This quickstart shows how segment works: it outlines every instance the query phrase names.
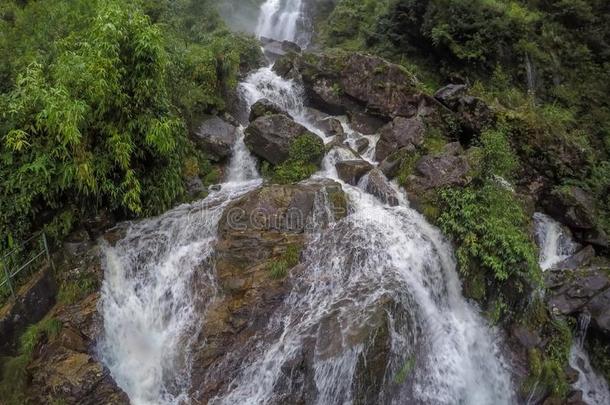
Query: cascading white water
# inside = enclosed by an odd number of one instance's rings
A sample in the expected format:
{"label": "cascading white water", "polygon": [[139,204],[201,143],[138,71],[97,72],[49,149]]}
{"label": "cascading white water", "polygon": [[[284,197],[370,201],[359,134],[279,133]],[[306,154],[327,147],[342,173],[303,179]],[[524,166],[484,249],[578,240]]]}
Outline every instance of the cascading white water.
{"label": "cascading white water", "polygon": [[104,333],[98,348],[102,360],[119,386],[128,394],[132,403],[137,405],[154,404],[173,404],[186,401],[190,382],[190,345],[197,335],[200,318],[217,293],[216,278],[212,265],[208,262],[216,236],[217,223],[224,208],[230,201],[259,184],[255,179],[236,188],[228,187],[198,203],[182,205],[159,217],[131,224],[125,237],[114,246],[104,245],[104,280],[101,292],[101,308],[104,319]]}
{"label": "cascading white water", "polygon": [[[583,401],[589,405],[610,404],[610,391],[604,378],[597,374],[592,367],[588,356],[583,347],[591,316],[587,314],[581,314],[575,340],[572,345],[568,364],[578,372],[579,378],[573,385],[573,389],[583,391]],[[574,241],[570,231],[548,216],[541,213],[534,213],[534,219],[536,239],[540,249],[539,264],[544,271],[550,269],[555,265],[569,257],[577,251],[580,245]]]}
{"label": "cascading white water", "polygon": [[[381,403],[480,404],[507,404],[513,402],[514,389],[494,331],[462,296],[451,248],[442,235],[402,200],[401,206],[391,208],[357,187],[346,185],[336,178],[334,162],[351,158],[348,152],[335,150],[315,176],[339,181],[350,200],[350,216],[327,227],[314,226],[304,256],[305,270],[295,277],[292,291],[270,318],[265,335],[252,337],[253,350],[235,381],[212,402],[226,404],[255,404],[282,402],[276,391],[286,377],[285,367],[298,356],[308,351],[312,358],[312,376],[315,394],[308,403],[327,404],[351,404],[359,394],[354,384],[362,359],[368,350],[370,322],[381,317],[388,326],[387,357],[380,374],[378,398]],[[233,154],[222,189],[197,204],[179,206],[160,217],[133,224],[125,237],[114,247],[106,247],[105,274],[101,303],[105,329],[99,352],[103,361],[134,404],[170,404],[188,402],[191,345],[209,305],[218,294],[213,266],[209,261],[216,235],[217,222],[226,204],[260,184],[254,161],[243,143],[243,130],[233,149]],[[304,113],[302,91],[296,83],[281,78],[268,67],[255,71],[240,86],[240,93],[248,106],[264,97],[282,106],[300,123],[322,136]],[[303,2],[295,0],[267,0],[261,8],[258,35],[299,42],[298,27]],[[329,201],[316,201],[316,212],[329,217]],[[350,139],[359,137],[343,120]]]}
{"label": "cascading white water", "polygon": [[576,252],[579,246],[572,238],[572,236],[567,229],[547,215],[540,213],[535,213],[533,217],[535,229],[535,235],[537,243],[540,248],[539,259],[539,263],[542,270],[547,270],[564,260]]}
{"label": "cascading white water", "polygon": [[235,186],[243,183],[247,183],[260,177],[258,172],[256,159],[251,155],[244,142],[244,130],[243,126],[238,127],[239,135],[232,149],[232,157],[229,164],[226,177],[225,182]]}
{"label": "cascading white water", "polygon": [[579,374],[578,379],[573,385],[574,389],[582,391],[583,395],[583,401],[589,405],[603,405],[610,404],[610,389],[605,379],[592,368],[589,357],[583,347],[585,338],[590,320],[590,315],[584,313],[580,318],[576,339],[571,348],[569,362],[571,367],[575,369]]}
{"label": "cascading white water", "polygon": [[[294,289],[270,322],[268,328],[277,328],[279,337],[273,342],[260,342],[256,356],[234,383],[234,388],[227,394],[216,399],[215,404],[259,404],[273,402],[275,390],[285,373],[284,366],[294,360],[314,340],[313,367],[317,395],[313,404],[349,404],[354,400],[352,389],[357,361],[365,349],[361,336],[373,313],[380,310],[387,315],[391,328],[390,352],[387,365],[380,399],[380,403],[406,403],[463,404],[507,404],[512,402],[512,384],[493,333],[474,309],[463,299],[450,247],[439,233],[412,209],[405,207],[390,208],[359,189],[345,185],[353,211],[347,218],[314,236],[305,253],[305,271],[293,281]],[[402,367],[414,358],[415,366],[409,383],[394,388],[393,383]]]}
{"label": "cascading white water", "polygon": [[266,0],[261,6],[261,10],[256,31],[257,37],[265,37],[277,40],[286,40],[297,43],[302,46],[308,45],[309,40],[306,34],[298,29],[303,25],[303,0]]}
{"label": "cascading white water", "polygon": [[[349,217],[327,230],[310,235],[312,239],[305,254],[305,270],[300,278],[294,281],[295,288],[269,323],[269,334],[281,336],[271,343],[266,339],[257,343],[256,355],[233,384],[230,391],[217,397],[213,402],[224,404],[257,404],[273,402],[276,388],[285,374],[284,367],[303,351],[308,341],[315,340],[314,379],[318,395],[314,402],[318,404],[348,404],[353,400],[352,385],[357,362],[365,349],[365,344],[353,338],[363,331],[370,316],[389,300],[399,305],[396,312],[389,315],[392,326],[391,355],[388,361],[384,386],[388,386],[412,356],[417,364],[412,383],[404,386],[400,395],[389,391],[381,394],[390,403],[402,403],[399,399],[409,397],[420,403],[511,404],[513,389],[509,374],[500,353],[496,336],[472,306],[463,299],[450,247],[437,231],[403,201],[403,207],[390,208],[360,189],[342,184],[352,204]],[[240,86],[242,95],[249,106],[261,98],[271,99],[312,132],[320,133],[304,111],[302,90],[295,82],[281,78],[269,68],[263,68],[250,75]],[[322,171],[315,176],[337,180],[334,164],[338,161],[353,159],[352,153],[342,149],[331,152],[325,159]],[[338,347],[326,347],[324,337],[328,324],[338,325],[331,343],[344,342]],[[402,324],[394,319],[406,315],[415,318],[411,324]],[[360,137],[343,120],[343,124],[350,137]]]}

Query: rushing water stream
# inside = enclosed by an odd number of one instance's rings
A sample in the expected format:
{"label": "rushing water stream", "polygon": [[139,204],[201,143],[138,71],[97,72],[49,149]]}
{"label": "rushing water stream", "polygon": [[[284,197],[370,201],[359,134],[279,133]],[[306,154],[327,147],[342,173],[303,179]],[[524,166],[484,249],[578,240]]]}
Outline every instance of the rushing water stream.
{"label": "rushing water stream", "polygon": [[[315,395],[310,404],[349,404],[354,401],[354,381],[358,362],[368,347],[361,334],[374,319],[388,326],[388,351],[379,372],[378,403],[478,404],[511,404],[515,398],[508,365],[500,352],[500,340],[474,307],[463,298],[451,247],[439,232],[410,207],[401,190],[391,185],[400,195],[401,205],[392,208],[358,188],[338,181],[333,163],[350,157],[335,152],[326,157],[322,170],[313,177],[330,178],[341,183],[350,203],[350,215],[326,228],[312,228],[303,257],[304,269],[291,284],[293,289],[269,320],[267,328],[278,331],[276,340],[253,340],[253,356],[245,361],[236,379],[212,401],[219,404],[273,404],[278,386],[287,378],[283,367],[307,348],[312,351]],[[222,190],[197,203],[182,205],[159,217],[132,224],[125,238],[112,247],[106,246],[105,279],[101,295],[105,329],[100,351],[103,361],[134,404],[172,404],[189,402],[192,342],[208,306],[220,293],[211,258],[220,215],[228,203],[261,184],[254,160],[245,147],[242,135],[236,143]],[[297,121],[320,134],[304,113],[302,92],[296,83],[280,78],[268,66],[252,73],[240,86],[241,95],[249,106],[266,96],[286,109]],[[296,0],[269,0],[261,7],[258,35],[303,42],[304,35],[299,30],[303,2]],[[360,137],[345,124],[350,137]],[[318,205],[324,210],[329,203],[321,200]]]}
{"label": "rushing water stream", "polygon": [[[573,385],[574,389],[582,391],[584,402],[589,405],[603,405],[610,404],[610,390],[605,380],[592,368],[588,355],[583,347],[590,320],[590,315],[582,313],[580,317],[575,339],[571,347],[569,363],[578,373],[578,379]],[[545,214],[535,212],[534,219],[536,239],[540,249],[539,264],[543,270],[548,270],[576,252],[581,246],[573,240],[572,235],[568,229]]]}

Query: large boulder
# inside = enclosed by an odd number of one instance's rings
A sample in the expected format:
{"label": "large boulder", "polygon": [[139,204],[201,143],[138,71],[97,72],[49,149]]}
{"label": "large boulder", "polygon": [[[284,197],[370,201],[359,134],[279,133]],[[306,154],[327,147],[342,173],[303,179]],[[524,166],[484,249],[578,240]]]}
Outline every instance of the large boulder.
{"label": "large boulder", "polygon": [[[249,359],[253,345],[268,338],[275,329],[267,327],[273,313],[284,300],[292,287],[291,275],[304,271],[299,254],[289,264],[284,277],[274,276],[270,269],[273,264],[280,262],[291,249],[298,251],[304,247],[308,231],[318,226],[326,227],[331,221],[340,219],[347,214],[346,198],[339,184],[329,180],[305,182],[293,185],[268,185],[247,193],[226,207],[219,222],[214,261],[218,283],[223,293],[207,310],[198,340],[201,344],[194,354],[192,374],[193,399],[205,403],[218,394],[224,392],[239,372],[245,359]],[[304,352],[303,356],[292,363],[294,367],[305,366],[310,356]],[[317,209],[320,201],[328,201],[330,214],[325,210]],[[313,376],[313,370],[309,370],[309,376]]]}
{"label": "large boulder", "polygon": [[208,153],[213,161],[221,161],[227,158],[231,155],[233,146],[238,136],[238,128],[234,125],[216,116],[214,116],[204,121],[195,133],[194,138],[196,142],[204,152]]}
{"label": "large boulder", "polygon": [[352,185],[357,185],[361,178],[367,173],[373,169],[373,166],[369,163],[363,160],[349,160],[345,161],[337,162],[336,167],[337,173],[339,178],[345,182]]}
{"label": "large boulder", "polygon": [[313,108],[306,107],[304,111],[305,113],[305,118],[316,128],[323,132],[325,136],[330,137],[336,137],[341,140],[343,140],[345,136],[345,132],[341,123],[338,119],[320,111]]}
{"label": "large boulder", "polygon": [[487,126],[493,122],[493,112],[489,107],[482,99],[475,97],[469,95],[467,86],[460,84],[450,84],[440,89],[435,93],[434,97],[444,105],[456,113],[462,125],[468,130],[475,133],[479,133]]}
{"label": "large boulder", "polygon": [[552,270],[545,273],[545,283],[549,290],[548,305],[550,310],[556,314],[577,316],[584,313],[591,316],[591,325],[600,332],[610,338],[610,280],[608,272],[608,268],[592,266],[574,270]]}
{"label": "large boulder", "polygon": [[350,112],[349,115],[350,124],[353,130],[365,135],[372,135],[377,133],[388,121],[382,119],[363,112],[356,112]]}
{"label": "large boulder", "polygon": [[582,230],[594,229],[596,222],[595,200],[584,190],[576,186],[566,186],[554,189],[545,199],[543,203],[549,214],[571,228]]}
{"label": "large boulder", "polygon": [[423,144],[426,131],[426,125],[420,117],[416,116],[411,118],[398,117],[381,129],[380,137],[376,147],[375,157],[377,161],[382,161],[399,149],[406,148],[411,150]]}
{"label": "large boulder", "polygon": [[252,105],[250,110],[249,121],[251,122],[255,120],[260,117],[271,115],[282,114],[290,117],[287,111],[275,103],[268,99],[263,98]]}
{"label": "large boulder", "polygon": [[397,116],[411,117],[417,115],[430,115],[442,107],[440,103],[420,90],[417,79],[401,66],[393,64],[381,58],[361,53],[348,53],[340,51],[318,54],[290,55],[281,61],[276,71],[286,77],[301,79],[305,89],[307,101],[311,106],[334,115],[362,112],[388,120]]}
{"label": "large boulder", "polygon": [[414,173],[408,179],[408,189],[411,191],[425,191],[441,187],[457,185],[462,186],[468,184],[471,179],[469,174],[471,169],[467,159],[462,153],[462,149],[458,142],[445,145],[443,153],[436,155],[427,155],[422,157],[415,165]]}
{"label": "large boulder", "polygon": [[379,169],[370,170],[367,175],[363,177],[359,185],[367,192],[373,195],[386,204],[393,206],[399,205],[399,200],[396,192],[389,183],[387,179]]}
{"label": "large boulder", "polygon": [[297,53],[301,53],[301,47],[297,44],[286,40],[280,41],[268,38],[262,37],[261,41],[263,45],[263,51],[266,57],[273,61],[280,57],[284,56],[292,52]]}
{"label": "large boulder", "polygon": [[252,153],[261,158],[275,165],[285,162],[289,157],[291,147],[296,140],[302,136],[309,136],[313,142],[318,142],[322,150],[324,145],[321,139],[287,116],[282,114],[261,116],[252,122],[245,132],[245,143]]}
{"label": "large boulder", "polygon": [[579,241],[606,249],[610,248],[610,238],[599,225],[598,213],[594,197],[582,188],[575,186],[563,186],[555,188],[549,193],[542,198],[542,204],[545,209],[553,218],[566,225],[573,231],[574,235]]}

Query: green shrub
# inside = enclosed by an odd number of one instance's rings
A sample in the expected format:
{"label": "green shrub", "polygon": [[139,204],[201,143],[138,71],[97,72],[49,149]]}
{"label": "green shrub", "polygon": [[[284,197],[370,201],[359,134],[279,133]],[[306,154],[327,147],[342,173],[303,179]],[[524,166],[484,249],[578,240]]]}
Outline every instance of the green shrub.
{"label": "green shrub", "polygon": [[[209,0],[137,0],[69,0],[43,2],[8,0],[0,4],[0,56],[4,60],[0,72],[0,187],[3,192],[0,201],[0,251],[6,250],[11,238],[18,241],[44,226],[51,237],[61,240],[81,218],[85,218],[103,207],[122,217],[149,215],[165,211],[184,196],[184,161],[191,148],[186,138],[187,132],[201,114],[223,110],[226,94],[235,87],[240,72],[260,62],[260,48],[253,38],[228,32],[215,10],[215,3]],[[209,169],[202,176],[211,181],[217,172]]]}
{"label": "green shrub", "polygon": [[17,356],[4,359],[1,370],[0,389],[0,396],[7,405],[16,405],[26,403],[26,397],[28,382],[27,366],[31,361],[35,350],[43,339],[51,341],[58,337],[62,327],[62,323],[58,320],[54,318],[46,318],[38,323],[30,326],[26,330],[19,339],[19,347]]}
{"label": "green shrub", "polygon": [[286,249],[282,255],[268,264],[267,269],[269,272],[271,278],[276,279],[281,279],[285,277],[288,273],[288,271],[299,263],[301,250],[298,245],[289,245]]}
{"label": "green shrub", "polygon": [[438,221],[442,230],[453,237],[458,244],[457,255],[461,270],[466,272],[473,262],[490,271],[494,279],[501,282],[516,277],[532,281],[539,280],[539,269],[536,258],[536,249],[527,231],[529,220],[519,202],[511,191],[490,181],[479,187],[472,186],[464,188],[445,189],[439,193],[441,210]]}
{"label": "green shrub", "polygon": [[481,149],[483,153],[481,157],[482,175],[488,177],[499,176],[507,180],[510,180],[515,177],[515,171],[518,166],[518,161],[512,149],[509,141],[505,134],[504,130],[500,129],[491,129],[483,132],[480,137]]}
{"label": "green shrub", "polygon": [[565,370],[569,363],[569,357],[573,338],[569,325],[564,321],[547,317],[545,323],[536,325],[535,328],[542,334],[548,338],[543,349],[533,348],[529,350],[529,373],[522,390],[527,393],[531,392],[534,387],[542,387],[550,392],[553,397],[560,398],[566,398],[571,389]]}
{"label": "green shrub", "polygon": [[[273,168],[271,175],[273,181],[283,184],[299,182],[308,178],[317,171],[319,162],[321,161],[324,155],[324,145],[320,138],[314,134],[307,132],[296,139],[290,147],[289,156],[287,160]],[[262,170],[263,174],[269,175],[269,168]]]}
{"label": "green shrub", "polygon": [[95,275],[90,273],[85,273],[80,275],[74,279],[70,279],[63,282],[60,286],[57,298],[57,302],[64,305],[70,305],[79,301],[95,291],[99,288],[99,284]]}

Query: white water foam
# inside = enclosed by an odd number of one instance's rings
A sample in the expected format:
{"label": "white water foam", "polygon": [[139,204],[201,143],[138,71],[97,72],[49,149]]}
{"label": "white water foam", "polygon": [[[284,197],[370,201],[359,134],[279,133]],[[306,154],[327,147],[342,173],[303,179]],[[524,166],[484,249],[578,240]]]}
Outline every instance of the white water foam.
{"label": "white water foam", "polygon": [[285,40],[297,43],[303,47],[307,46],[309,42],[309,36],[302,28],[304,25],[303,0],[267,0],[261,6],[256,33],[259,38],[264,37],[276,40]]}
{"label": "white water foam", "polygon": [[[354,211],[346,218],[314,236],[305,253],[305,271],[292,283],[295,287],[268,325],[280,336],[274,342],[258,342],[256,355],[234,383],[231,392],[217,398],[214,403],[227,404],[259,404],[273,402],[285,373],[285,366],[313,345],[313,369],[317,396],[312,404],[349,404],[354,400],[352,388],[358,360],[367,346],[361,336],[372,316],[381,309],[391,326],[390,351],[380,395],[380,403],[404,403],[408,398],[417,403],[444,404],[507,404],[512,402],[513,389],[510,377],[499,350],[497,337],[472,306],[464,300],[450,247],[439,232],[414,211],[406,207],[391,208],[358,189],[345,185]],[[397,386],[393,383],[403,366],[412,359],[416,365],[406,383]]]}
{"label": "white water foam", "polygon": [[[500,341],[473,306],[463,299],[451,248],[439,232],[405,204],[391,208],[360,189],[341,183],[350,200],[350,216],[326,227],[314,226],[304,256],[305,270],[294,277],[292,291],[269,320],[266,333],[251,338],[251,357],[243,360],[243,368],[235,381],[212,402],[226,404],[257,404],[282,402],[295,382],[284,371],[299,355],[311,355],[313,393],[306,403],[327,404],[349,404],[355,401],[354,382],[363,357],[369,349],[371,322],[381,319],[388,329],[387,355],[376,398],[380,403],[479,404],[512,404],[514,389],[499,348]],[[133,224],[126,237],[114,247],[106,247],[105,279],[101,297],[105,331],[100,347],[101,358],[135,405],[189,403],[191,350],[207,306],[218,295],[213,265],[209,262],[219,217],[227,203],[261,183],[241,136],[236,143],[225,185],[201,203],[179,207],[157,218]],[[240,93],[249,106],[264,96],[284,108],[300,123],[319,134],[304,114],[302,89],[295,83],[281,78],[268,67],[255,71],[240,86]],[[278,39],[297,40],[302,1],[269,0],[262,6],[258,34]],[[315,199],[317,215],[330,217],[328,199]],[[318,177],[337,179],[328,159]],[[336,152],[335,160],[345,159],[346,152]],[[348,127],[349,138],[359,136]],[[317,217],[314,223],[329,223]]]}
{"label": "white water foam", "polygon": [[539,263],[542,270],[547,270],[564,260],[576,252],[579,246],[573,239],[570,231],[550,217],[542,213],[535,213],[533,218],[534,220],[536,241],[540,249],[539,258]]}

